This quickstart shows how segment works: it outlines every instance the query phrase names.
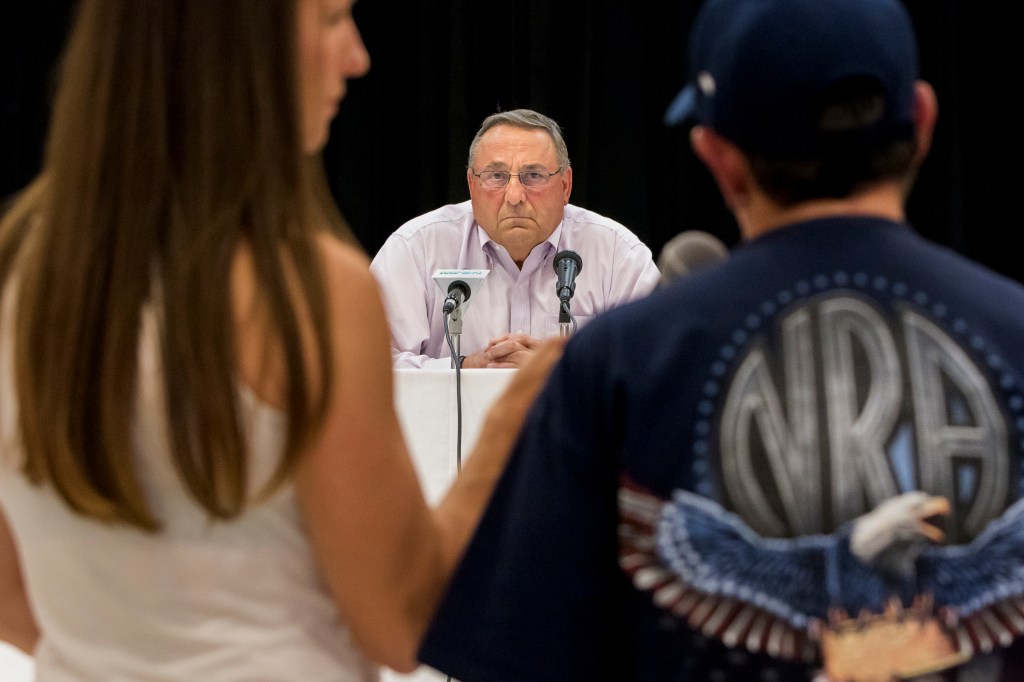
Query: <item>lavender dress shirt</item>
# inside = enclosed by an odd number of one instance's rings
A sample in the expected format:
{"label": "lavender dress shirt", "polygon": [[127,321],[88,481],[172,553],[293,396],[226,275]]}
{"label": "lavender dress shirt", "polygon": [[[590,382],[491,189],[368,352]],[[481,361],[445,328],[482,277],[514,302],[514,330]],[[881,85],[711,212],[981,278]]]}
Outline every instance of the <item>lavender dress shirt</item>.
{"label": "lavender dress shirt", "polygon": [[505,333],[524,333],[539,339],[558,334],[560,305],[556,290],[556,276],[552,262],[555,254],[567,248],[576,252],[583,262],[569,306],[579,328],[601,312],[651,292],[658,285],[659,273],[649,248],[638,237],[618,222],[569,203],[564,209],[563,220],[546,241],[534,248],[520,270],[504,248],[491,240],[474,219],[470,201],[444,206],[406,222],[387,239],[372,261],[371,268],[380,285],[391,331],[393,360],[395,368],[441,368],[451,366],[451,353],[445,334],[442,307],[445,295],[432,276],[439,269],[490,270],[486,277],[475,286],[462,314],[461,355],[469,355],[483,349],[491,339]]}

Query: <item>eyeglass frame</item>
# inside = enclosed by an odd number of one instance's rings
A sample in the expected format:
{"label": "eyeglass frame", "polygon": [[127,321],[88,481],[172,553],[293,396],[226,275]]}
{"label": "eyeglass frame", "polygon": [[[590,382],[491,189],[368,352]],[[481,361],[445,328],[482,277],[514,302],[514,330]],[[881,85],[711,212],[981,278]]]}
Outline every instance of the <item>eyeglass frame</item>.
{"label": "eyeglass frame", "polygon": [[[516,177],[523,188],[530,189],[539,189],[548,186],[551,177],[562,173],[569,167],[565,165],[560,165],[554,172],[550,172],[544,167],[542,171],[537,169],[524,171],[522,170],[518,173],[513,173],[509,171],[496,169],[490,170],[484,169],[477,173],[471,165],[468,169],[473,176],[478,180],[485,189],[504,189],[508,187],[512,177]],[[502,185],[494,187],[490,187],[481,179],[481,175],[486,172],[489,173],[499,173],[509,176]],[[536,173],[545,177],[544,181],[540,184],[536,185],[528,185],[523,183],[519,176],[525,173],[528,174]]]}

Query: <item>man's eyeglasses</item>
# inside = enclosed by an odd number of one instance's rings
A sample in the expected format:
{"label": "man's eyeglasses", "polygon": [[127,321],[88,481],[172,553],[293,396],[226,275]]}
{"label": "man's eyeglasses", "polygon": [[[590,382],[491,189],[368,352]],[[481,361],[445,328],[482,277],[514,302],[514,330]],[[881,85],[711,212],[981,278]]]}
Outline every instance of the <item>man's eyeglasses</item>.
{"label": "man's eyeglasses", "polygon": [[489,189],[500,189],[506,187],[513,176],[518,177],[520,183],[526,188],[537,188],[547,185],[551,177],[562,172],[565,168],[561,166],[555,171],[550,173],[545,170],[530,170],[517,173],[501,170],[485,170],[478,173],[470,169],[473,175],[478,178],[483,186]]}

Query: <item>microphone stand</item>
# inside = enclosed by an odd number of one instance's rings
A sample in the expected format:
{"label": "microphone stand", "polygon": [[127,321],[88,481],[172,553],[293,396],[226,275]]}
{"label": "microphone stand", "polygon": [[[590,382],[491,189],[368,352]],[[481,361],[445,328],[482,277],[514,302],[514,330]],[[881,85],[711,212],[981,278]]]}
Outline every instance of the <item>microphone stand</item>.
{"label": "microphone stand", "polygon": [[570,335],[571,331],[570,331],[572,319],[569,310],[569,303],[568,298],[560,301],[559,325],[560,337],[566,337]]}
{"label": "microphone stand", "polygon": [[451,368],[456,369],[461,369],[461,344],[462,322],[462,309],[471,294],[467,283],[456,280],[448,286],[446,298],[444,302],[442,311],[445,319],[445,328],[448,339],[451,355]]}
{"label": "microphone stand", "polygon": [[451,338],[451,367],[455,369],[460,367],[461,351],[462,315],[462,307],[458,306],[449,316],[449,330]]}
{"label": "microphone stand", "polygon": [[560,303],[559,323],[560,337],[567,337],[576,330],[576,320],[571,314],[569,302],[575,291],[575,278],[582,269],[583,263],[579,255],[574,251],[566,249],[557,253],[554,258],[553,265],[557,277],[556,290]]}

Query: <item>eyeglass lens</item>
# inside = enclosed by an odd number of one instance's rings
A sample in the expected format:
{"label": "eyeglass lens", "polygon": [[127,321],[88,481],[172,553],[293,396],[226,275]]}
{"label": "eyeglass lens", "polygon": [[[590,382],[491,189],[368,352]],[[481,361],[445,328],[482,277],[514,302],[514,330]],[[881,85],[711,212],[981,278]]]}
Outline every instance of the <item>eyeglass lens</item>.
{"label": "eyeglass lens", "polygon": [[503,188],[509,183],[512,176],[516,176],[524,187],[539,187],[545,185],[549,182],[551,176],[561,172],[561,168],[553,173],[549,173],[546,171],[537,170],[523,171],[519,173],[512,173],[508,171],[498,170],[490,170],[482,171],[476,175],[480,178],[482,184],[489,188]]}

